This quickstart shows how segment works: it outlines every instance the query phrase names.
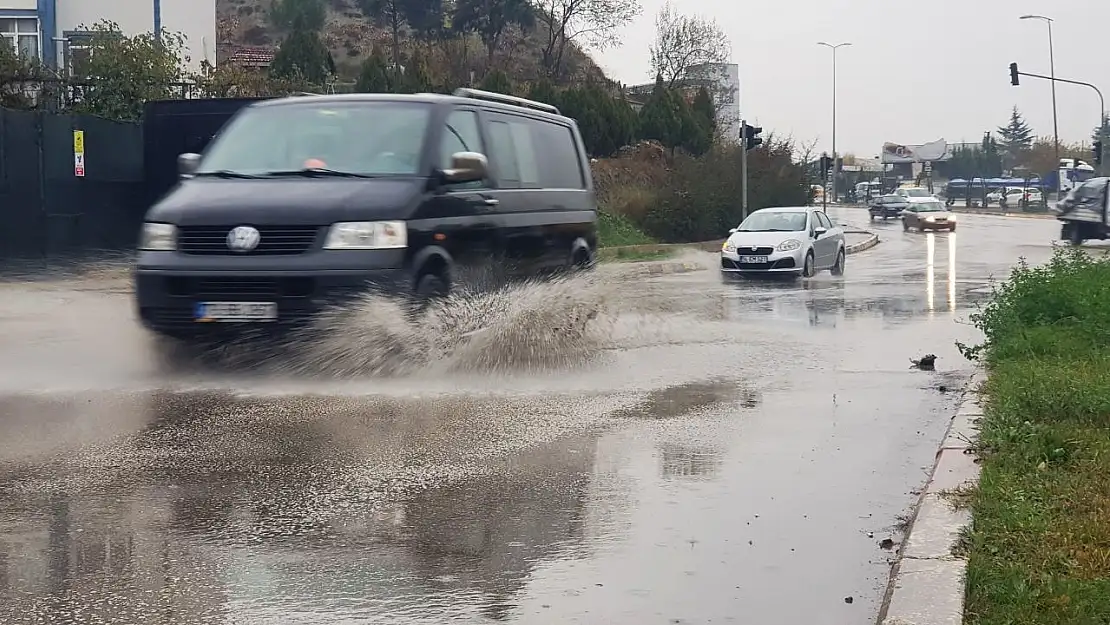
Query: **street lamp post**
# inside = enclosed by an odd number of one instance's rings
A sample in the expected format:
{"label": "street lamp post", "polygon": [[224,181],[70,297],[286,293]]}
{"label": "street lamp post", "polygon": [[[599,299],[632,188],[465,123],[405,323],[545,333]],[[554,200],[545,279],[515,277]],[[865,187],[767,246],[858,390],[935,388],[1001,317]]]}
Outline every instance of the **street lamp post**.
{"label": "street lamp post", "polygon": [[836,52],[839,48],[853,45],[849,42],[845,42],[837,44],[832,44],[822,41],[817,44],[823,46],[830,48],[832,52],[832,160],[833,179],[832,182],[832,192],[833,200],[836,201],[838,197],[837,193],[838,175],[840,170],[836,144],[836,103],[837,99],[836,82]]}
{"label": "street lamp post", "polygon": [[1047,25],[1049,44],[1051,88],[1053,116],[1055,157],[1058,164],[1060,159],[1059,148],[1059,141],[1056,90],[1056,83],[1054,67],[1054,50],[1052,30],[1053,19],[1040,15],[1029,14],[1019,17],[1023,20],[1032,19],[1044,21]]}

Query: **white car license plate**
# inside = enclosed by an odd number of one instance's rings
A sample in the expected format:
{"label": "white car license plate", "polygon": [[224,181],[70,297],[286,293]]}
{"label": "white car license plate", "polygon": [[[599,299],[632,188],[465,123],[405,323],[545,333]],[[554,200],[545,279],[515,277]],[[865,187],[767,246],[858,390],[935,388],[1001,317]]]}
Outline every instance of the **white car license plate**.
{"label": "white car license plate", "polygon": [[769,261],[767,256],[740,256],[740,263],[753,264],[765,264]]}
{"label": "white car license plate", "polygon": [[197,322],[242,322],[246,321],[263,322],[276,321],[278,316],[277,304],[272,302],[202,302],[196,304],[194,317]]}

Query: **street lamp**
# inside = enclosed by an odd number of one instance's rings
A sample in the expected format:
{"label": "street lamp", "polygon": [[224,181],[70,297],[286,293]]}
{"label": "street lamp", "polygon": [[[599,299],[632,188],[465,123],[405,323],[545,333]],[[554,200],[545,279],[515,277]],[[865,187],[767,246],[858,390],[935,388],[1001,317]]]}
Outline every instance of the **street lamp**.
{"label": "street lamp", "polygon": [[817,45],[828,47],[832,52],[832,146],[833,170],[832,193],[833,201],[837,201],[837,180],[840,169],[836,146],[836,53],[839,48],[853,45],[849,42],[845,42],[837,44],[832,44],[821,41]]}
{"label": "street lamp", "polygon": [[1053,20],[1048,17],[1040,15],[1028,14],[1020,17],[1021,20],[1025,20],[1032,19],[1044,21],[1047,25],[1048,32],[1050,59],[1050,70],[1053,116],[1055,157],[1058,164],[1060,159],[1056,93],[1056,82],[1054,68],[1054,51],[1052,31]]}

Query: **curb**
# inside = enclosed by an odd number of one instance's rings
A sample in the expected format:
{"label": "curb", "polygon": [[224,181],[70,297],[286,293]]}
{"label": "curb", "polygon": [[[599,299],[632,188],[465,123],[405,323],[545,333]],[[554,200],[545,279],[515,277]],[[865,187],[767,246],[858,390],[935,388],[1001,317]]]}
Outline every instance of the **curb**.
{"label": "curb", "polygon": [[953,208],[952,212],[959,214],[963,214],[989,216],[1031,219],[1055,219],[1057,215],[1050,213],[1014,213],[997,211],[981,210],[958,208]]}
{"label": "curb", "polygon": [[845,254],[855,254],[872,248],[879,244],[880,240],[878,234],[869,231],[857,230],[846,230],[845,234],[862,234],[869,235],[867,239],[861,242],[845,246]]}
{"label": "curb", "polygon": [[962,625],[964,616],[966,560],[953,554],[964,529],[971,523],[970,511],[956,508],[947,498],[951,491],[978,485],[980,467],[971,449],[978,432],[978,422],[983,416],[978,389],[985,378],[981,371],[976,371],[969,380],[940,448],[929,480],[920,498],[912,521],[906,532],[897,562],[893,566],[885,600],[880,613],[879,625]]}
{"label": "curb", "polygon": [[644,275],[653,276],[667,275],[687,273],[708,270],[706,266],[697,263],[681,262],[648,262],[639,263],[633,262],[625,264],[632,266],[641,265],[638,267]]}

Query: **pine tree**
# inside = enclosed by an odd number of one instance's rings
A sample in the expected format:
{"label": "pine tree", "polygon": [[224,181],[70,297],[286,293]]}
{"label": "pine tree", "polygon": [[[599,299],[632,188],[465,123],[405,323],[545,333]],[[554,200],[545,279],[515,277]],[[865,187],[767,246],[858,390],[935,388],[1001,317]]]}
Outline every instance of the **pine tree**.
{"label": "pine tree", "polygon": [[1110,138],[1110,114],[1104,113],[1102,118],[1102,122],[1101,126],[1094,129],[1092,133],[1092,142],[1101,140],[1105,142]]}
{"label": "pine tree", "polygon": [[1033,130],[1026,122],[1016,106],[1012,110],[1010,122],[1006,126],[997,128],[1001,139],[1000,146],[1003,152],[1013,160],[1018,158],[1032,147],[1034,136]]}

